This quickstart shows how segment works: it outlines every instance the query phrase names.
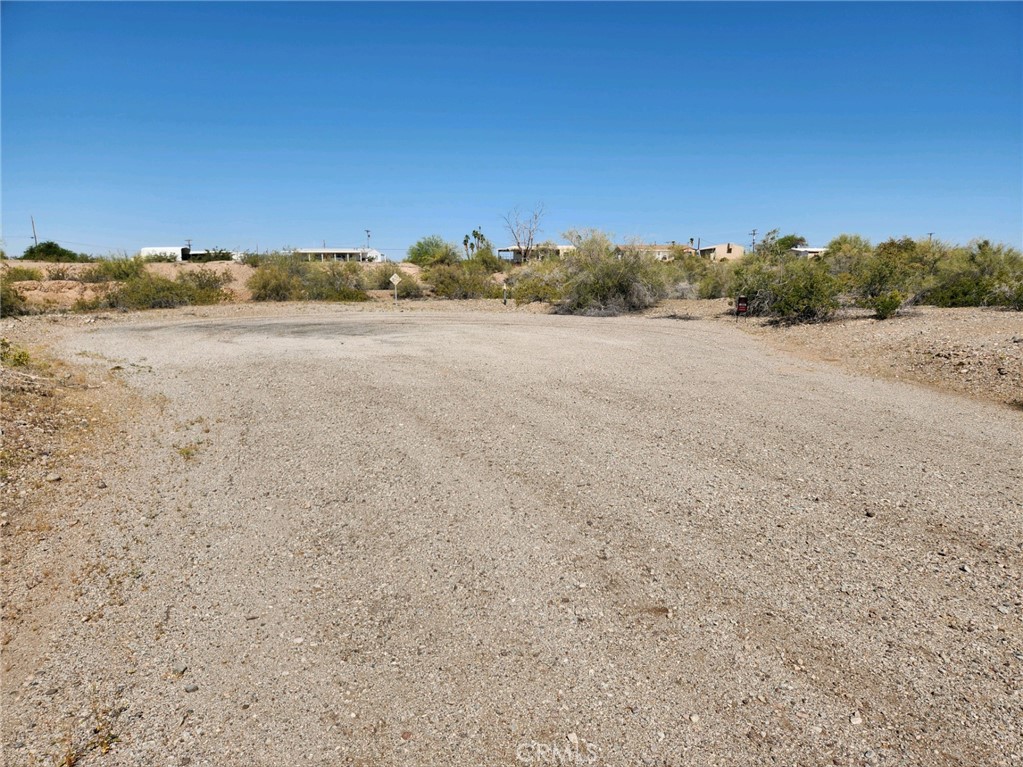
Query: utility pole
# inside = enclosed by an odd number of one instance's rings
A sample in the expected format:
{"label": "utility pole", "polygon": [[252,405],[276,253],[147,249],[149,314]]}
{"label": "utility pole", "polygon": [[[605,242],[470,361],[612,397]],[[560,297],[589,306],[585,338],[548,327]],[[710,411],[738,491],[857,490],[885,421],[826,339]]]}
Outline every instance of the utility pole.
{"label": "utility pole", "polygon": [[191,251],[191,244],[192,240],[190,238],[186,238],[186,245]]}
{"label": "utility pole", "polygon": [[33,236],[35,246],[38,246],[38,240],[36,232],[36,228],[34,222],[34,216],[30,216],[32,226]]}
{"label": "utility pole", "polygon": [[932,241],[932,237],[934,233],[935,232],[928,232],[928,242],[931,243]]}
{"label": "utility pole", "polygon": [[755,228],[751,231],[752,239],[752,251],[755,255],[755,251],[756,239],[757,229]]}

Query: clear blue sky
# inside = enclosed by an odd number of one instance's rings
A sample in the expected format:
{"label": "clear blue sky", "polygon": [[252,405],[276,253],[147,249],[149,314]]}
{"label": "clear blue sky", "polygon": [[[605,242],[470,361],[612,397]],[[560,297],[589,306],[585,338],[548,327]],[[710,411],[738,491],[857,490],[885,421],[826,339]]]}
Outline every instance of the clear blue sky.
{"label": "clear blue sky", "polygon": [[501,214],[545,202],[544,236],[556,239],[569,227],[599,227],[625,238],[748,242],[751,228],[802,233],[815,246],[844,231],[879,239],[907,234],[964,242],[977,236],[1023,245],[1023,6],[1019,3],[668,3],[646,4],[38,3],[2,2],[2,218],[5,249],[13,257],[31,243],[31,214],[42,238],[95,254],[193,241],[193,247],[259,248],[360,245],[371,228],[372,244],[396,259],[419,237],[435,232],[455,242],[479,225],[498,245],[507,244]]}

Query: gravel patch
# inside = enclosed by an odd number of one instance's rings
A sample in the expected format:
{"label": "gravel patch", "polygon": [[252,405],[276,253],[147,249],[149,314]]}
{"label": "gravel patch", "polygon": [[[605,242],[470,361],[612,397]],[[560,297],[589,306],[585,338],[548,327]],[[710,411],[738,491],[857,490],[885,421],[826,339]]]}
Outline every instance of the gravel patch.
{"label": "gravel patch", "polygon": [[[38,337],[83,382],[66,408],[96,413],[88,450],[59,444],[4,533],[5,563],[16,574],[6,586],[2,748],[11,764],[53,764],[72,751],[83,765],[434,764],[1011,764],[1023,759],[1019,722],[1023,684],[1023,461],[1018,410],[870,374],[765,344],[762,330],[717,318],[712,308],[692,322],[650,316],[604,319],[550,316],[486,301],[457,313],[425,301],[414,308],[240,305],[128,315],[27,319],[4,332]],[[30,507],[48,509],[49,530],[29,527]],[[36,568],[49,595],[32,603],[28,585]]]}

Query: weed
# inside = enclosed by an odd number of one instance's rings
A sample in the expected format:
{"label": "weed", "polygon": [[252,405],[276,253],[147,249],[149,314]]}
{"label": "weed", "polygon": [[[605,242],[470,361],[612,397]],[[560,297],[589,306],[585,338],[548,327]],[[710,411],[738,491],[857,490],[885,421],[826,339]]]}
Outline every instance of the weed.
{"label": "weed", "polygon": [[0,338],[0,363],[10,367],[24,367],[30,364],[31,358],[29,353],[26,349],[16,346],[7,338]]}
{"label": "weed", "polygon": [[181,446],[175,446],[178,453],[184,460],[188,461],[194,459],[198,453],[202,443],[200,441]]}
{"label": "weed", "polygon": [[140,257],[130,258],[121,258],[97,261],[94,265],[82,271],[79,275],[78,279],[83,282],[90,283],[117,281],[126,281],[133,278],[140,278],[145,272],[145,262]]}
{"label": "weed", "polygon": [[363,275],[361,267],[355,263],[342,263],[333,262],[323,265],[313,265],[304,270],[303,279],[306,297],[312,300],[337,301],[365,301],[369,296],[361,289],[360,284]]}
{"label": "weed", "polygon": [[42,281],[44,278],[43,273],[38,269],[20,266],[14,266],[7,268],[4,272],[4,278],[9,282],[32,281]]}
{"label": "weed", "polygon": [[46,276],[47,279],[57,281],[74,280],[75,278],[74,274],[70,268],[63,265],[48,268]]}
{"label": "weed", "polygon": [[0,275],[0,317],[18,316],[28,313],[28,305],[23,295],[6,279],[6,275]]}
{"label": "weed", "polygon": [[473,261],[464,261],[456,265],[440,263],[427,269],[426,278],[431,285],[435,294],[443,298],[460,299],[499,298],[502,294],[502,290],[494,281],[491,274],[487,269]]}

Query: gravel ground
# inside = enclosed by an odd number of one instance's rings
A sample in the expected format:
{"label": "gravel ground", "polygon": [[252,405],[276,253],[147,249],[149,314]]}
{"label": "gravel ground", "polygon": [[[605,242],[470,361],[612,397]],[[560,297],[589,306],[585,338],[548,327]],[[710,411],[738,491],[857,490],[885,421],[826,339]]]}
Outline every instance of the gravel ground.
{"label": "gravel ground", "polygon": [[554,317],[479,303],[473,313],[424,304],[400,313],[375,306],[237,306],[109,317],[35,317],[3,326],[5,335],[33,340],[62,360],[48,375],[60,384],[37,407],[76,428],[24,436],[50,445],[5,483],[3,749],[8,764],[184,765],[377,764],[823,765],[1008,765],[1023,762],[1023,456],[1018,409],[836,367],[813,357],[770,347],[754,326],[704,319]]}

